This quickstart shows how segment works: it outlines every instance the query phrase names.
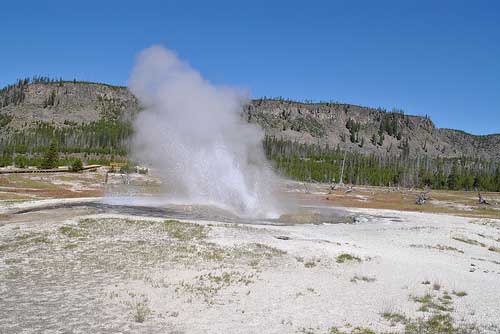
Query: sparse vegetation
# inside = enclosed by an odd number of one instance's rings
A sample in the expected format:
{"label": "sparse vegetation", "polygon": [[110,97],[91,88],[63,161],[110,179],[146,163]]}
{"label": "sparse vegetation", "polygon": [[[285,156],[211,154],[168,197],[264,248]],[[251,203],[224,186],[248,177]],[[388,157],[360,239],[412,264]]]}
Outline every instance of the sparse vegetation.
{"label": "sparse vegetation", "polygon": [[60,233],[70,238],[79,238],[87,236],[87,233],[82,229],[77,227],[65,225],[63,226],[62,226],[58,229]]}
{"label": "sparse vegetation", "polygon": [[[426,294],[419,297],[411,297],[416,302],[422,304],[419,311],[428,313],[427,315],[415,318],[411,318],[397,312],[387,311],[381,314],[382,318],[389,322],[391,326],[402,325],[402,334],[478,334],[482,333],[481,329],[477,325],[463,321],[458,321],[451,316],[452,307],[451,309],[452,298],[445,290],[441,296],[437,297],[430,294]],[[380,332],[367,328],[356,328],[348,330],[341,330],[337,327],[331,327],[329,333],[335,334],[352,334],[365,333],[388,334],[394,332]],[[401,331],[397,331],[393,333],[398,333]]]}
{"label": "sparse vegetation", "polygon": [[336,327],[331,327],[328,333],[331,334],[375,334],[377,333],[373,330],[365,327],[355,327],[355,328],[348,331],[344,331],[340,330]]}
{"label": "sparse vegetation", "polygon": [[383,318],[389,321],[393,324],[400,323],[404,323],[407,321],[407,317],[399,313],[386,311],[388,312],[384,312],[382,315]]}
{"label": "sparse vegetation", "polygon": [[182,290],[201,297],[209,304],[213,303],[213,299],[220,290],[230,287],[232,285],[242,285],[247,286],[254,282],[254,274],[246,274],[236,271],[226,271],[219,274],[210,272],[206,274],[202,274],[195,277],[195,283],[181,281],[179,285],[176,289],[176,291]]}
{"label": "sparse vegetation", "polygon": [[164,225],[164,229],[168,234],[171,237],[181,241],[200,240],[207,238],[207,228],[202,225],[190,223],[184,223],[179,221],[173,220],[167,220],[163,223]]}
{"label": "sparse vegetation", "polygon": [[304,267],[308,268],[312,268],[316,266],[316,262],[320,262],[319,261],[314,259],[311,259],[304,262]]}
{"label": "sparse vegetation", "polygon": [[489,246],[484,243],[480,242],[476,240],[464,237],[458,237],[454,236],[456,237],[452,237],[452,239],[471,245],[478,246],[485,248],[489,251],[497,253],[500,253],[500,248],[499,248],[495,246]]}
{"label": "sparse vegetation", "polygon": [[454,240],[459,241],[470,245],[474,245],[478,246],[485,247],[486,245],[476,240],[464,237],[458,237],[456,236],[451,238]]}
{"label": "sparse vegetation", "polygon": [[415,244],[411,244],[410,247],[414,248],[418,248],[433,249],[444,251],[450,251],[457,252],[462,254],[465,252],[464,251],[454,247],[445,245],[438,244],[433,246],[431,245],[426,245],[418,244],[420,245]]}
{"label": "sparse vegetation", "polygon": [[450,305],[451,304],[450,300],[451,300],[450,296],[445,291],[442,296],[436,299],[432,294],[428,293],[424,295],[420,296],[416,296],[412,297],[412,300],[422,305],[418,309],[418,311],[425,312],[437,311],[444,312],[449,312],[454,310]]}
{"label": "sparse vegetation", "polygon": [[[304,307],[322,302],[329,306],[327,296],[337,303],[329,285],[315,285],[316,273],[329,275],[343,287],[366,291],[381,288],[386,284],[380,277],[380,286],[368,272],[357,272],[362,268],[333,265],[322,253],[292,252],[283,259],[278,258],[286,253],[278,248],[253,241],[268,239],[274,244],[290,247],[298,237],[293,234],[289,242],[276,241],[274,227],[254,228],[242,225],[227,227],[230,235],[255,233],[243,242],[237,238],[231,239],[232,246],[211,242],[210,236],[219,237],[225,225],[216,223],[203,225],[173,220],[130,218],[88,218],[75,223],[52,223],[45,234],[33,232],[32,227],[19,224],[23,229],[4,228],[10,235],[3,236],[1,245],[7,244],[9,248],[0,251],[4,270],[0,275],[8,289],[8,298],[22,294],[24,290],[9,289],[35,283],[50,294],[53,290],[48,286],[56,279],[65,294],[71,289],[70,301],[63,306],[70,305],[82,295],[102,292],[94,287],[104,281],[111,290],[105,290],[105,297],[110,296],[109,303],[118,304],[131,300],[123,309],[127,325],[148,329],[163,320],[176,326],[186,318],[186,305],[191,302],[196,307],[204,306],[212,312],[218,312],[234,300],[235,312],[252,316],[261,298],[271,291],[271,298],[283,294],[282,303],[303,303]],[[335,321],[316,327],[304,329],[304,333],[377,334],[399,333],[412,334],[461,334],[482,333],[477,328],[454,317],[453,299],[466,295],[463,291],[446,292],[443,280],[437,290],[435,280],[424,281],[429,287],[418,286],[430,293],[412,298],[417,304],[419,311],[416,316],[397,311],[384,312],[376,326],[395,326],[387,332],[381,332],[367,323],[360,327],[363,322],[326,329]],[[353,253],[337,253],[340,263],[355,262],[369,259],[354,252],[365,245],[341,244],[342,249],[353,249]],[[154,303],[138,297],[141,291],[167,298],[176,298],[175,303],[163,305],[155,297]],[[300,281],[280,281],[297,268],[305,275],[299,277]],[[283,331],[301,331],[296,328],[304,323],[284,324]],[[297,283],[291,291],[286,287],[274,294],[274,288],[292,282]],[[123,292],[132,287],[136,294],[128,299]],[[82,314],[85,306],[76,305],[77,314]],[[312,271],[300,268],[309,264],[316,267]],[[16,300],[25,301],[30,292]],[[337,247],[336,242],[330,241],[331,247]],[[14,247],[18,247],[19,253],[13,254]],[[176,309],[172,306],[181,304],[182,308]],[[252,301],[248,305],[245,298]]]}

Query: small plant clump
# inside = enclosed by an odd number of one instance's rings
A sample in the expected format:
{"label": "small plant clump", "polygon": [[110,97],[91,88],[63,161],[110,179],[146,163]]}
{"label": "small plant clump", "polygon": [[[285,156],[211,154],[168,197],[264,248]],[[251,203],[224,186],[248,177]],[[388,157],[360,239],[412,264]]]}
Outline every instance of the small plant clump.
{"label": "small plant clump", "polygon": [[316,266],[316,265],[315,261],[309,260],[311,261],[308,261],[304,262],[304,267],[308,268],[312,268]]}
{"label": "small plant clump", "polygon": [[361,260],[360,258],[350,254],[346,253],[342,253],[336,257],[336,262],[339,263],[344,263],[348,261],[354,261],[361,262]]}
{"label": "small plant clump", "polygon": [[147,304],[143,302],[138,302],[134,305],[133,314],[134,322],[143,323],[151,313],[151,311]]}
{"label": "small plant clump", "polygon": [[467,296],[467,293],[464,291],[457,291],[453,290],[452,293],[454,295],[458,297],[462,297]]}
{"label": "small plant clump", "polygon": [[357,283],[358,281],[367,282],[372,282],[376,281],[376,279],[375,277],[361,276],[356,275],[352,277],[350,281],[354,283]]}

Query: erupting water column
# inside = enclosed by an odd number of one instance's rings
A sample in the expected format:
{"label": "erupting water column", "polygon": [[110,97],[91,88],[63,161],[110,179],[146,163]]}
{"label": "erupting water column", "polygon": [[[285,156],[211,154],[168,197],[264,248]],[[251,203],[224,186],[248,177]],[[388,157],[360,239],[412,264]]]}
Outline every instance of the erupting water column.
{"label": "erupting water column", "polygon": [[246,99],[242,92],[231,88],[216,86],[202,78],[200,74],[180,59],[171,51],[159,46],[154,46],[140,53],[129,81],[130,90],[139,100],[144,110],[140,112],[134,123],[133,154],[136,158],[151,165],[165,182],[167,194],[187,203],[208,204],[231,210],[241,216],[254,217],[277,217],[280,213],[273,192],[276,178],[267,161],[262,146],[263,132],[257,127],[244,121],[241,117],[241,111]]}

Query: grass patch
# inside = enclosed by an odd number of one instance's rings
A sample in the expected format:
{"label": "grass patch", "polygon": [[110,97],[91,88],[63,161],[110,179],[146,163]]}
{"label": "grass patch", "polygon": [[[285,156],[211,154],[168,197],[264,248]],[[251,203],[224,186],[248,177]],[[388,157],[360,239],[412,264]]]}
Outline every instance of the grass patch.
{"label": "grass patch", "polygon": [[500,253],[500,248],[493,246],[489,246],[483,243],[476,240],[463,237],[452,237],[452,239],[472,245],[479,246],[485,248],[489,251],[491,251],[496,253]]}
{"label": "grass patch", "polygon": [[233,285],[242,285],[247,286],[254,282],[254,274],[246,274],[236,271],[227,271],[220,273],[209,273],[196,276],[193,283],[182,281],[176,289],[176,292],[183,290],[202,298],[207,303],[212,304],[213,297],[221,290],[229,287]]}
{"label": "grass patch", "polygon": [[356,275],[352,277],[350,281],[354,283],[357,283],[358,281],[367,282],[372,282],[376,281],[376,278],[372,277],[364,276],[360,276]]}
{"label": "grass patch", "polygon": [[360,258],[350,254],[346,253],[342,253],[336,257],[336,262],[339,263],[344,263],[350,261],[362,262]]}
{"label": "grass patch", "polygon": [[464,291],[457,291],[453,290],[452,293],[454,295],[458,297],[462,297],[467,296],[467,293]]}
{"label": "grass patch", "polygon": [[418,309],[418,311],[423,312],[439,311],[442,312],[449,312],[453,311],[453,307],[451,305],[451,299],[446,291],[442,296],[436,299],[434,296],[429,293],[422,296],[416,296],[412,297],[412,300],[422,305]]}
{"label": "grass patch", "polygon": [[22,260],[17,258],[9,258],[4,260],[5,264],[10,265],[16,264],[22,262]]}
{"label": "grass patch", "polygon": [[[381,317],[385,320],[390,322],[391,326],[400,326],[397,330],[388,332],[386,331],[381,332],[367,327],[356,327],[352,329],[350,324],[344,325],[349,329],[341,329],[338,327],[330,327],[327,333],[334,334],[393,334],[397,333],[404,334],[477,334],[498,332],[499,327],[495,325],[490,325],[480,326],[473,323],[469,323],[462,319],[457,321],[450,313],[452,309],[448,305],[452,304],[452,298],[448,292],[444,291],[435,296],[429,293],[422,296],[411,297],[412,300],[421,304],[427,308],[429,313],[423,315],[416,318],[410,318],[400,313],[389,311],[382,313]],[[452,293],[457,295],[457,291]]]}
{"label": "grass patch", "polygon": [[[196,256],[205,260],[218,262],[228,260],[245,258],[249,260],[249,265],[254,266],[260,263],[261,260],[270,259],[284,255],[286,252],[276,248],[258,243],[253,243],[230,247],[221,247],[213,243],[202,242],[204,243],[200,243],[200,247],[197,248],[192,245],[186,245],[185,247],[189,248]],[[176,247],[182,251],[183,245],[177,245]]]}
{"label": "grass patch", "polygon": [[410,244],[410,247],[414,248],[433,249],[444,251],[450,251],[457,252],[462,254],[465,252],[464,251],[457,248],[451,246],[438,244],[433,246],[432,245],[416,244]]}
{"label": "grass patch", "polygon": [[421,317],[414,319],[410,319],[396,313],[383,313],[383,318],[394,323],[399,323],[405,327],[400,331],[394,332],[377,332],[373,329],[362,327],[358,327],[348,331],[339,329],[336,327],[331,327],[328,333],[333,334],[392,334],[396,333],[409,334],[478,334],[482,333],[480,328],[473,324],[467,323],[457,323],[453,317],[449,314],[437,313],[431,315],[427,317]]}
{"label": "grass patch", "polygon": [[51,244],[51,240],[48,239],[48,234],[44,233],[30,232],[31,233],[26,233],[18,236],[13,239],[6,241],[0,245],[0,251],[3,252],[14,251],[19,248],[26,247],[30,247],[36,245]]}
{"label": "grass patch", "polygon": [[438,244],[433,247],[435,249],[446,251],[452,251],[464,254],[464,251],[451,246]]}
{"label": "grass patch", "polygon": [[201,240],[207,238],[208,229],[202,225],[190,223],[186,223],[175,220],[165,220],[163,224],[164,229],[168,234],[171,237],[181,241]]}
{"label": "grass patch", "polygon": [[[161,233],[167,233],[170,238],[180,241],[202,240],[206,238],[209,230],[209,228],[202,225],[174,220],[156,221],[141,220],[119,219],[114,218],[98,220],[89,218],[80,220],[78,226],[85,231],[89,232],[91,231],[95,234],[111,235],[114,236],[118,233],[126,234],[131,229],[139,229],[143,231],[147,231]],[[72,233],[68,228],[65,232]]]}
{"label": "grass patch", "polygon": [[462,237],[453,237],[451,238],[457,241],[465,243],[471,245],[479,246],[483,247],[487,247],[486,246],[485,244],[473,239]]}
{"label": "grass patch", "polygon": [[58,231],[62,234],[70,238],[79,238],[86,237],[88,234],[83,229],[65,225],[60,227],[59,227]]}
{"label": "grass patch", "polygon": [[399,313],[391,312],[384,312],[382,315],[382,317],[386,320],[390,321],[392,324],[401,323],[405,323],[407,320],[407,318],[403,315]]}
{"label": "grass patch", "polygon": [[312,260],[309,260],[304,262],[304,267],[308,268],[312,268],[316,266],[316,261]]}
{"label": "grass patch", "polygon": [[404,334],[472,334],[478,334],[482,332],[477,325],[468,323],[457,323],[449,313],[437,313],[429,316],[410,320],[405,324]]}
{"label": "grass patch", "polygon": [[336,327],[331,327],[328,332],[330,334],[375,334],[377,333],[373,330],[369,328],[363,327],[356,327],[348,332],[346,331],[341,330]]}
{"label": "grass patch", "polygon": [[143,323],[152,312],[151,311],[146,302],[138,302],[134,304],[132,313],[134,321],[139,323]]}

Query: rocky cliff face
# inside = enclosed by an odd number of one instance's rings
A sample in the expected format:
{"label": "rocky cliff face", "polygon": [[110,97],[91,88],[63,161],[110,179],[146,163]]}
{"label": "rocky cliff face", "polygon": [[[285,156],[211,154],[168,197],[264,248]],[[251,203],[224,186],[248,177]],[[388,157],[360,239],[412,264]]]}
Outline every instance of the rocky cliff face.
{"label": "rocky cliff face", "polygon": [[[436,128],[429,118],[387,112],[383,110],[346,104],[330,103],[313,103],[309,104],[283,100],[268,100],[258,99],[249,102],[244,111],[243,117],[249,121],[260,125],[268,135],[279,137],[303,143],[325,145],[366,153],[419,156],[446,157],[475,156],[500,161],[500,135],[475,136],[456,130]],[[78,124],[94,122],[103,118],[127,120],[140,110],[138,101],[126,88],[94,83],[70,82],[52,82],[20,85],[0,90],[0,136],[6,136],[9,131],[29,127],[38,122],[50,123],[55,126],[68,127]]]}

